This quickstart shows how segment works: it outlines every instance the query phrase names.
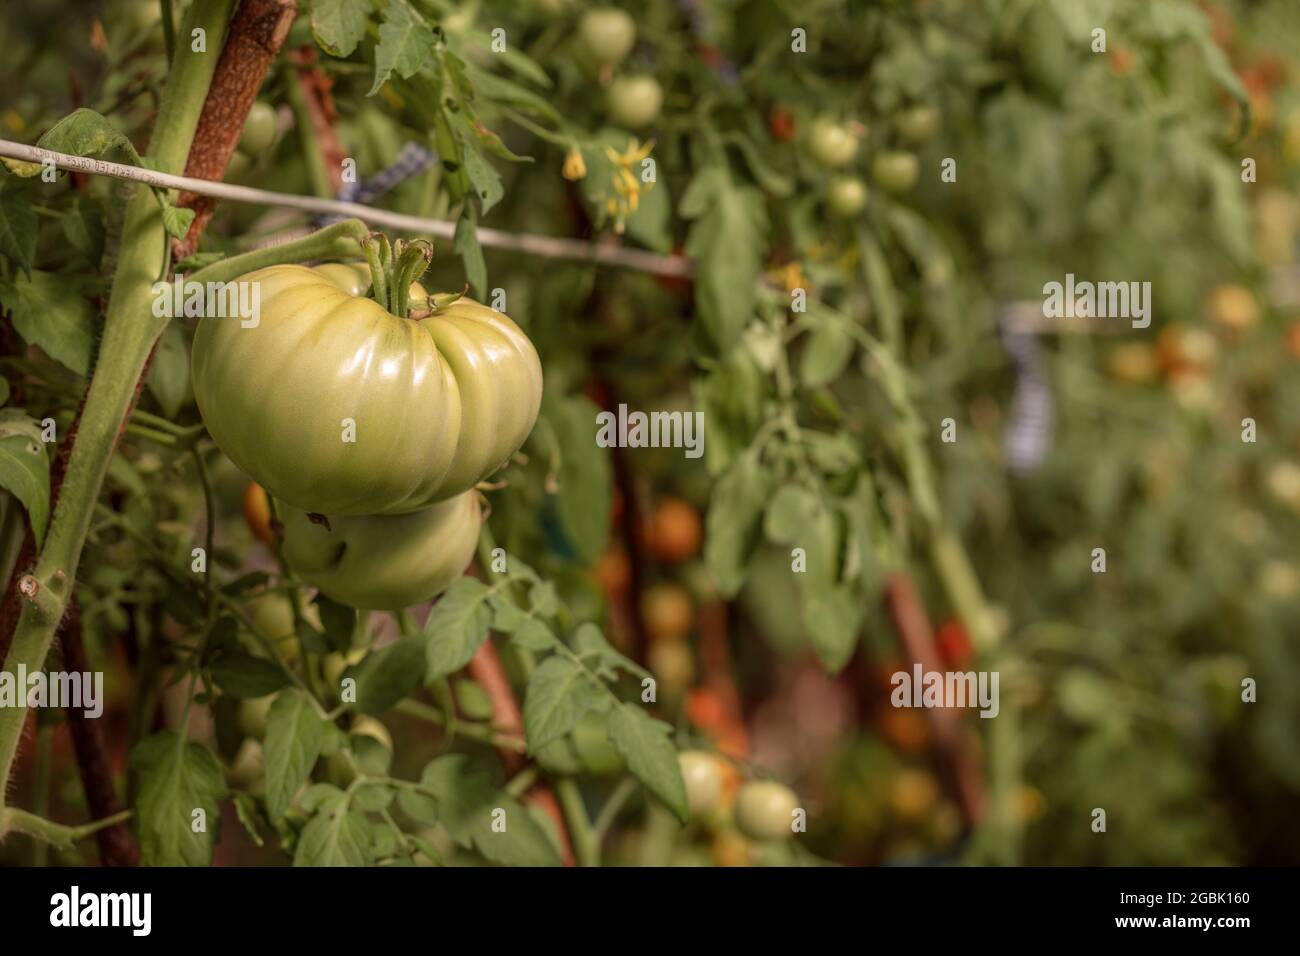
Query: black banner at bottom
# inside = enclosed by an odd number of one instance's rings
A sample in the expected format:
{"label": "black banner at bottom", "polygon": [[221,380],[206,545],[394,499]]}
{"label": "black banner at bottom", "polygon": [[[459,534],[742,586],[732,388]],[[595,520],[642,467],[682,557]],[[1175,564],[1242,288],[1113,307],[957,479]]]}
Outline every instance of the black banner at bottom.
{"label": "black banner at bottom", "polygon": [[274,941],[339,943],[374,942],[394,932],[426,934],[439,923],[449,932],[526,933],[621,931],[641,937],[650,918],[657,930],[666,924],[716,924],[729,938],[763,937],[779,925],[790,932],[844,926],[870,940],[917,935],[917,940],[1041,940],[1044,930],[1066,939],[1131,936],[1148,941],[1197,935],[1229,943],[1241,933],[1282,930],[1294,918],[1294,871],[1282,869],[1027,869],[908,868],[530,870],[407,868],[336,870],[226,868],[195,870],[0,869],[0,904],[7,943],[35,936],[93,935],[125,945],[147,942],[229,944]]}

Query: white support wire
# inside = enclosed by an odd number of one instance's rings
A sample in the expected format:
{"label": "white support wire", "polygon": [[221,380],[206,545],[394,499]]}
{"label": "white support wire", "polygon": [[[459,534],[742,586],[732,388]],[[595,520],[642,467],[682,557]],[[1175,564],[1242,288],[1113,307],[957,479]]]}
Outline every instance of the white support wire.
{"label": "white support wire", "polygon": [[[360,219],[368,225],[450,240],[454,237],[455,223],[414,216],[344,201],[296,195],[163,173],[149,169],[56,152],[42,148],[0,139],[0,156],[40,164],[51,162],[58,168],[141,183],[152,187],[178,190],[238,202],[302,210],[306,212]],[[542,257],[622,267],[667,277],[689,277],[693,272],[692,262],[683,256],[667,256],[623,246],[614,242],[591,243],[575,239],[509,232],[482,227],[476,229],[479,242],[486,247],[511,250]]]}

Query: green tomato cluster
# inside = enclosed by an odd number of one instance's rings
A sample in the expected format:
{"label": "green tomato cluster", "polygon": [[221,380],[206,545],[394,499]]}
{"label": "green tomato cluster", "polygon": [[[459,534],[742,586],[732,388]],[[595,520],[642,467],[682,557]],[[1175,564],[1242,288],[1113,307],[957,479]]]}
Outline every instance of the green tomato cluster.
{"label": "green tomato cluster", "polygon": [[[369,273],[356,265],[336,264],[310,268],[294,265],[274,266],[245,275],[237,282],[255,284],[261,304],[254,318],[204,316],[196,330],[191,363],[196,400],[209,432],[228,457],[278,501],[284,528],[284,554],[291,568],[330,598],[361,608],[396,609],[433,598],[463,573],[471,558],[484,516],[475,485],[509,459],[530,433],[540,409],[542,373],[537,353],[524,333],[504,314],[463,297],[431,313],[403,319],[367,296]],[[412,302],[428,299],[422,287],[411,285]]]}

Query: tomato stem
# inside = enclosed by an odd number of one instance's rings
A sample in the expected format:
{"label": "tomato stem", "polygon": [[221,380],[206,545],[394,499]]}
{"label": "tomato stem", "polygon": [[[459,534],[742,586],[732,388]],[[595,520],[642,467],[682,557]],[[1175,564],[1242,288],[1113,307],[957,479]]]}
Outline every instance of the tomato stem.
{"label": "tomato stem", "polygon": [[402,319],[409,316],[410,286],[421,277],[427,269],[432,257],[432,245],[426,240],[418,239],[410,242],[397,241],[397,261],[394,269],[394,276],[390,289],[391,311]]}
{"label": "tomato stem", "polygon": [[199,283],[232,281],[247,273],[274,265],[303,263],[310,261],[338,259],[355,259],[360,244],[367,234],[367,227],[359,219],[348,219],[330,225],[300,239],[230,257],[203,268],[192,274],[188,281]]}

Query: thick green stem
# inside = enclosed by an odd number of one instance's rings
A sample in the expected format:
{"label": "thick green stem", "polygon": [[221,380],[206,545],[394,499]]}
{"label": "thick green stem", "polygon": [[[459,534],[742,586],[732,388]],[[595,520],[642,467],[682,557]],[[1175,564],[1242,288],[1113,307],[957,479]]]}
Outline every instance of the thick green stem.
{"label": "thick green stem", "polygon": [[368,237],[361,245],[370,271],[373,297],[382,307],[387,308],[389,300],[388,289],[389,270],[391,263],[391,251],[386,237],[377,233]]}
{"label": "thick green stem", "polygon": [[348,219],[333,224],[297,240],[236,255],[207,266],[190,276],[187,282],[205,283],[210,282],[229,282],[255,270],[281,264],[295,264],[316,260],[355,259],[360,252],[359,244],[370,230],[358,219]]}
{"label": "thick green stem", "polygon": [[132,816],[132,811],[127,810],[106,818],[76,827],[62,825],[16,808],[0,808],[0,840],[9,832],[22,833],[44,843],[63,849],[71,848],[77,841],[92,835],[98,831],[125,821]]}
{"label": "thick green stem", "polygon": [[578,865],[585,867],[601,866],[600,841],[593,827],[576,783],[570,779],[559,779],[554,782],[555,793],[561,805]]}
{"label": "thick green stem", "polygon": [[[15,672],[23,664],[29,673],[41,670],[71,591],[91,517],[118,439],[151,352],[168,319],[153,316],[151,287],[162,270],[167,238],[158,204],[150,189],[137,189],[127,206],[118,262],[111,289],[102,342],[50,530],[29,582],[30,599],[24,600],[5,669]],[[188,42],[179,46],[163,93],[149,156],[160,171],[182,173],[235,0],[194,0],[179,35],[188,38],[203,30],[205,51],[196,53]],[[0,809],[25,717],[25,706],[0,709]]]}

